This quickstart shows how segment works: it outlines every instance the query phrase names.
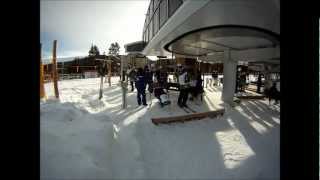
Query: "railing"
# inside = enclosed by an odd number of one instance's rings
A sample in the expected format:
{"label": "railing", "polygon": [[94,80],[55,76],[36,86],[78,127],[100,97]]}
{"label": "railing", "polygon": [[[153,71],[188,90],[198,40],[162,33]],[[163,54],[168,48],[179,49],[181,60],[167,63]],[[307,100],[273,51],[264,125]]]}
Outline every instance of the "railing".
{"label": "railing", "polygon": [[[85,78],[84,74],[76,73],[72,73],[74,74],[59,74],[58,80],[62,80],[75,79],[83,79]],[[53,79],[51,74],[45,74],[44,76],[44,80],[47,84],[47,82],[52,82]]]}

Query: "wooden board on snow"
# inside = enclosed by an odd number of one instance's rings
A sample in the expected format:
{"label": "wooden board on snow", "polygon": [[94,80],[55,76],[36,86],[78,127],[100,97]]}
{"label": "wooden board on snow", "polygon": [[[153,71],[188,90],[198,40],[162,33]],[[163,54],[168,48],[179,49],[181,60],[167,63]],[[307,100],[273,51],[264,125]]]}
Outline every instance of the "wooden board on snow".
{"label": "wooden board on snow", "polygon": [[164,124],[178,122],[182,122],[196,120],[202,119],[206,117],[209,117],[214,118],[220,115],[221,117],[224,113],[225,111],[224,107],[223,109],[219,109],[214,111],[204,112],[198,113],[194,113],[185,115],[169,117],[165,117],[153,118],[151,119],[154,124],[156,125],[160,124]]}
{"label": "wooden board on snow", "polygon": [[264,96],[260,96],[262,95],[258,96],[260,95],[256,95],[252,96],[237,96],[238,99],[255,100],[256,99],[263,99],[266,97]]}

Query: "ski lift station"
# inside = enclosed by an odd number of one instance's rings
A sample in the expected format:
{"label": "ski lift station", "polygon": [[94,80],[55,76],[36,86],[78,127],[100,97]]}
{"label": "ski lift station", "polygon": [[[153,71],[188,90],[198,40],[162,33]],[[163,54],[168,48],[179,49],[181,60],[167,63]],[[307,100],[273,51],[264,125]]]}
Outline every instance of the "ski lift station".
{"label": "ski lift station", "polygon": [[187,60],[191,58],[195,59],[199,62],[204,62],[215,63],[219,62],[223,63],[223,72],[224,82],[222,94],[222,101],[229,103],[233,102],[234,91],[236,84],[236,78],[237,64],[244,63],[250,64],[261,71],[265,73],[277,71],[279,74],[280,54],[280,17],[279,0],[192,0],[151,0],[147,12],[143,30],[142,41],[125,45],[127,52],[141,53],[146,56],[171,57]]}

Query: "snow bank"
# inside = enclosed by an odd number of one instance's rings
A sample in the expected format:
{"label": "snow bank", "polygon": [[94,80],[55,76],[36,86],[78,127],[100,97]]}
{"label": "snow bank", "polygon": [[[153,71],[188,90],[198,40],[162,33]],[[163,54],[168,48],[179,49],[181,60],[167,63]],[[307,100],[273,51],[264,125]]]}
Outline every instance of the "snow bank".
{"label": "snow bank", "polygon": [[111,150],[113,139],[113,132],[111,120],[107,116],[99,115],[93,115],[84,110],[77,108],[73,103],[46,102],[48,103],[41,105],[40,150],[41,179],[48,179],[52,178],[61,179],[65,178],[72,179],[111,178],[112,176],[111,163]]}

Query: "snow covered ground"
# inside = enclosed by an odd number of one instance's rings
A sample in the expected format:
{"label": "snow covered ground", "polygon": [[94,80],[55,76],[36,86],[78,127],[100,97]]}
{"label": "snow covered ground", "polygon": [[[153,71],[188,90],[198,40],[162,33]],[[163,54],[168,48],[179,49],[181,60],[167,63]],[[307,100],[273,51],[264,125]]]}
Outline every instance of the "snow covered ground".
{"label": "snow covered ground", "polygon": [[[187,102],[189,106],[200,112],[225,107],[226,111],[225,115],[214,119],[208,118],[198,121],[156,126],[151,123],[151,117],[160,117],[187,114],[176,105],[178,95],[175,91],[170,91],[171,106],[160,108],[158,100],[153,97],[151,108],[136,106],[136,92],[128,93],[128,107],[125,111],[121,109],[121,89],[118,85],[119,77],[114,77],[111,88],[105,83],[103,100],[98,100],[99,78],[59,81],[60,101],[52,100],[53,92],[53,84],[46,84],[46,92],[50,99],[41,102],[41,126],[40,130],[41,148],[41,179],[144,179],[265,179],[279,179],[280,165],[280,118],[278,106],[269,106],[267,101],[262,100],[256,101],[242,101],[240,105],[233,108],[223,105],[220,99],[221,93],[221,87],[209,87],[205,89],[206,93],[203,102]],[[151,103],[147,93],[147,104]]]}

